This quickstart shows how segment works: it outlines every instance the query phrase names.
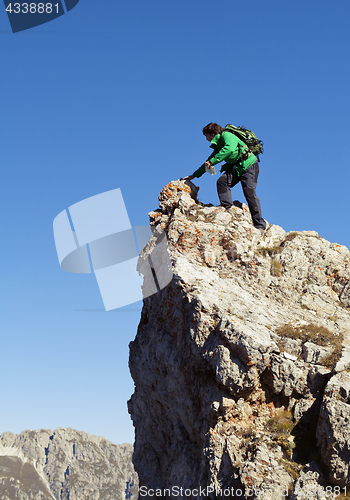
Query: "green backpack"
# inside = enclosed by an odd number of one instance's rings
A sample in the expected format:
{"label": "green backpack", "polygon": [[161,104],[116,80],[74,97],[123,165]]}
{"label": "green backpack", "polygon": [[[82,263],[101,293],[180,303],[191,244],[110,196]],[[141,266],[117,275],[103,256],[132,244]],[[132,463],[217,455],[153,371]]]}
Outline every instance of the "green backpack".
{"label": "green backpack", "polygon": [[245,161],[250,155],[252,152],[257,158],[260,162],[259,155],[263,153],[263,142],[257,138],[255,134],[251,131],[242,126],[238,127],[231,124],[227,124],[224,129],[223,132],[229,131],[235,135],[246,144],[246,148],[242,149],[241,154],[240,161]]}

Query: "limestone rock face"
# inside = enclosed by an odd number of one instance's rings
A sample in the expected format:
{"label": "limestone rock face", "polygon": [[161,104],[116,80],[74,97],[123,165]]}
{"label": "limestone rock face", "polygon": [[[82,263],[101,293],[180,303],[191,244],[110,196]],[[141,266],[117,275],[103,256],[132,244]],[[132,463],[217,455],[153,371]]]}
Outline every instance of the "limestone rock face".
{"label": "limestone rock face", "polygon": [[[326,241],[313,231],[287,233],[280,227],[270,224],[262,236],[254,227],[247,207],[237,202],[231,209],[202,205],[196,198],[198,189],[190,182],[174,181],[164,188],[159,196],[160,208],[149,214],[153,235],[140,256],[139,269],[152,253],[159,238],[166,234],[173,275],[171,283],[156,294],[145,299],[136,338],[130,345],[129,365],[136,389],[128,404],[136,432],[133,461],[138,474],[144,498],[168,489],[182,486],[186,498],[218,498],[229,493],[231,498],[259,498],[259,491],[269,491],[275,500],[291,495],[297,484],[323,484],[317,468],[323,462],[328,471],[327,484],[349,484],[348,470],[345,466],[349,451],[347,433],[335,453],[322,453],[346,424],[347,398],[337,403],[343,405],[335,417],[331,415],[326,386],[339,379],[344,384],[343,376],[350,367],[349,345],[350,335],[350,252],[346,247]],[[299,487],[293,498],[302,499],[305,492]],[[146,275],[144,286],[152,278]],[[323,419],[317,428],[320,412]]]}
{"label": "limestone rock face", "polygon": [[[328,492],[324,486],[326,483],[324,475],[322,473],[320,468],[317,463],[313,462],[304,467],[299,476],[296,482],[294,490],[291,496],[291,500],[310,500],[311,497],[317,500],[326,500],[331,496]],[[337,494],[337,490],[332,493]],[[328,490],[332,492],[332,488]]]}
{"label": "limestone rock face", "polygon": [[329,465],[331,478],[333,483],[343,486],[350,485],[350,373],[344,371],[331,378],[326,387],[320,413],[317,436],[324,462]]}
{"label": "limestone rock face", "polygon": [[17,435],[6,432],[0,435],[0,500],[112,500],[128,498],[137,498],[137,492],[138,480],[132,464],[132,444],[115,445],[103,438],[70,429],[58,429],[54,430],[25,431]]}

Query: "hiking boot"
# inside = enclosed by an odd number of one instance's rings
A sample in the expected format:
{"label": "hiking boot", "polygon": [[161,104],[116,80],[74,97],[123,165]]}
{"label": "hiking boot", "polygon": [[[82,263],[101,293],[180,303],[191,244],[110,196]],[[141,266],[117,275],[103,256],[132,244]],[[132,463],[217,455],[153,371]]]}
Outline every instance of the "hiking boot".
{"label": "hiking boot", "polygon": [[236,200],[233,201],[233,206],[237,207],[241,209],[243,209],[243,205],[240,201]]}
{"label": "hiking boot", "polygon": [[266,224],[265,228],[260,228],[256,227],[256,228],[260,233],[261,237],[262,236],[266,233],[267,229],[272,225],[270,224],[265,221],[266,223]]}
{"label": "hiking boot", "polygon": [[259,232],[261,237],[265,234],[266,231],[266,227],[265,229],[263,228],[256,228]]}

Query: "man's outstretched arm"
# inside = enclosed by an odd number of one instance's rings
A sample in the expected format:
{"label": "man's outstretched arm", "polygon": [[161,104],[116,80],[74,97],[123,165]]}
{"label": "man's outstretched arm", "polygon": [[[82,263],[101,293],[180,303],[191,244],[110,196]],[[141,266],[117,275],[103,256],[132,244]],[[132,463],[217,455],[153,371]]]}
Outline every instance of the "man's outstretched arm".
{"label": "man's outstretched arm", "polygon": [[183,180],[192,180],[192,179],[201,177],[206,171],[206,165],[208,168],[213,165],[209,159],[195,171],[192,175],[184,177]]}

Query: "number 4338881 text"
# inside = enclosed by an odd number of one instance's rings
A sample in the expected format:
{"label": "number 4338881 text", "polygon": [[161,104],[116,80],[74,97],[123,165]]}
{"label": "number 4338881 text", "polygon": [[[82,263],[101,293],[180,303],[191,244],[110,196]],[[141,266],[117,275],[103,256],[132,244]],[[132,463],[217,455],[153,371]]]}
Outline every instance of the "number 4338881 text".
{"label": "number 4338881 text", "polygon": [[59,5],[58,3],[54,5],[51,3],[37,3],[39,4],[33,3],[8,3],[10,4],[6,7],[6,11],[10,13],[33,13],[31,14],[40,13],[46,13],[48,14],[54,12],[59,13]]}

